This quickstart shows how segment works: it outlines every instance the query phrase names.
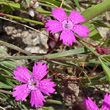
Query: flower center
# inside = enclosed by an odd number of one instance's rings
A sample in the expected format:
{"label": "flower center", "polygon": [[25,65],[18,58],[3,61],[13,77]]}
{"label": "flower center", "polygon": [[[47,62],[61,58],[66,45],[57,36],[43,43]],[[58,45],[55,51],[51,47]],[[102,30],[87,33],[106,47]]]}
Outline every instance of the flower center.
{"label": "flower center", "polygon": [[36,78],[31,77],[28,81],[28,88],[31,90],[36,90],[39,86],[39,80]]}
{"label": "flower center", "polygon": [[64,29],[72,30],[70,29],[72,29],[74,25],[71,21],[67,20],[64,20],[62,23]]}

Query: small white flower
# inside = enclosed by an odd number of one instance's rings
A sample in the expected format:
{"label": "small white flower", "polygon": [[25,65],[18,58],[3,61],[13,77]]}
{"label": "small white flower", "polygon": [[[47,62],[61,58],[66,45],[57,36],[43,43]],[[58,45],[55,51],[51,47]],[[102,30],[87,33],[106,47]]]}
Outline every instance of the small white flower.
{"label": "small white flower", "polygon": [[39,6],[38,2],[35,2],[34,6],[33,4],[33,8],[37,8]]}
{"label": "small white flower", "polygon": [[32,0],[30,2],[30,6],[33,6],[35,2]]}
{"label": "small white flower", "polygon": [[34,11],[31,7],[29,10],[29,15],[33,17],[34,17],[35,13],[34,15]]}
{"label": "small white flower", "polygon": [[[29,8],[27,5],[25,0],[22,0],[21,2],[23,7],[26,9],[29,9],[29,11],[28,11],[30,16],[34,17],[35,13],[35,10],[34,12],[35,8],[36,8],[40,5],[38,4],[37,0],[30,0],[29,3]],[[16,0],[14,1],[19,2],[21,0]]]}

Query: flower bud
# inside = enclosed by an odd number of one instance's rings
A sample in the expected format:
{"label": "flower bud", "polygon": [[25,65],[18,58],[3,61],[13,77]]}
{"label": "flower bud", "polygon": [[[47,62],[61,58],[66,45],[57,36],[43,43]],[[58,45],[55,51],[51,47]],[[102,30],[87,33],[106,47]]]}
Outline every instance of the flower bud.
{"label": "flower bud", "polygon": [[33,8],[37,8],[39,6],[38,2],[35,2],[34,6],[33,4]]}
{"label": "flower bud", "polygon": [[35,13],[34,15],[34,11],[31,7],[29,10],[29,15],[33,17],[34,17]]}

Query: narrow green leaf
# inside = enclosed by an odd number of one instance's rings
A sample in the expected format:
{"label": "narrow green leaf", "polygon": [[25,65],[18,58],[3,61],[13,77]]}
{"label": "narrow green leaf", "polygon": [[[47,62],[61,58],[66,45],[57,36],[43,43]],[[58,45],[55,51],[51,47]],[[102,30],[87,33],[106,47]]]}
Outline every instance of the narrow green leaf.
{"label": "narrow green leaf", "polygon": [[106,63],[99,58],[99,60],[105,73],[110,84],[110,69],[106,64]]}
{"label": "narrow green leaf", "polygon": [[5,60],[7,61],[0,62],[3,66],[4,65],[12,70],[12,71],[16,69],[16,66],[20,66],[21,65],[17,63],[10,60]]}
{"label": "narrow green leaf", "polygon": [[[99,57],[99,55],[94,49],[90,47],[85,43],[83,41],[79,40],[80,43],[84,46],[96,56]],[[76,33],[75,35],[77,36]]]}
{"label": "narrow green leaf", "polygon": [[107,25],[101,21],[97,20],[94,21],[90,23],[94,24],[96,26],[105,27],[106,28],[110,28],[110,26]]}
{"label": "narrow green leaf", "polygon": [[63,57],[70,56],[81,53],[87,52],[87,49],[85,48],[78,48],[76,49],[72,49],[68,51],[64,52],[51,54],[47,55],[44,56],[47,58],[58,58]]}
{"label": "narrow green leaf", "polygon": [[100,82],[104,82],[107,81],[107,76],[103,76],[105,77],[101,77],[99,80]]}
{"label": "narrow green leaf", "polygon": [[[55,0],[41,0],[44,1],[47,3],[50,3],[52,5],[53,3],[56,7],[60,7],[61,4],[62,3]],[[73,9],[72,8],[64,4],[63,3],[63,8],[69,9]]]}
{"label": "narrow green leaf", "polygon": [[12,8],[7,0],[4,0],[12,10],[14,10],[13,7]]}
{"label": "narrow green leaf", "polygon": [[74,0],[75,3],[79,10],[81,11],[80,6],[78,0]]}
{"label": "narrow green leaf", "polygon": [[[5,2],[4,0],[0,0],[1,5],[2,4],[7,5],[14,8],[20,9],[21,7],[19,3],[14,3],[16,2],[9,1]],[[8,2],[8,4],[6,3]]]}
{"label": "narrow green leaf", "polygon": [[7,74],[11,76],[13,76],[13,71],[4,65],[0,64],[0,67],[1,71],[0,72],[3,74]]}
{"label": "narrow green leaf", "polygon": [[[0,3],[1,3],[8,6],[10,5],[12,7],[16,9],[23,9],[19,3],[16,3],[11,1],[10,0],[9,5],[5,2],[4,1],[0,1]],[[36,9],[36,11],[40,12],[42,14],[50,15],[51,13],[51,12],[39,9]]]}
{"label": "narrow green leaf", "polygon": [[39,5],[41,6],[45,6],[50,8],[54,8],[52,7],[56,8],[56,6],[44,3],[40,3],[39,1]]}
{"label": "narrow green leaf", "polygon": [[83,48],[74,49],[64,52],[52,54],[44,55],[28,56],[11,56],[3,57],[3,59],[37,59],[50,58],[57,58],[69,56],[75,55],[81,53],[87,52],[87,49],[83,47]]}
{"label": "narrow green leaf", "polygon": [[5,5],[0,9],[7,12],[10,12],[15,10],[13,9],[9,6]]}
{"label": "narrow green leaf", "polygon": [[102,55],[103,58],[107,58],[110,59],[110,55],[104,55],[106,54]]}
{"label": "narrow green leaf", "polygon": [[47,11],[35,8],[37,9],[35,10],[41,13],[39,14],[43,14],[50,15],[52,13],[49,11]]}
{"label": "narrow green leaf", "polygon": [[0,53],[1,51],[4,55],[9,56],[9,55],[5,50],[0,47]]}
{"label": "narrow green leaf", "polygon": [[33,23],[37,24],[44,25],[44,23],[38,21],[32,20],[25,18],[20,17],[7,14],[6,15],[6,16],[11,18],[24,21]]}
{"label": "narrow green leaf", "polygon": [[100,35],[98,31],[93,24],[92,24],[88,22],[84,23],[83,25],[89,26],[88,27],[90,31],[89,35],[88,33],[89,37],[91,37],[92,40],[99,42],[102,40],[102,36]]}
{"label": "narrow green leaf", "polygon": [[110,46],[110,37],[108,37],[108,38],[103,46],[107,46],[106,47]]}
{"label": "narrow green leaf", "polygon": [[88,22],[87,21],[92,19],[97,16],[109,10],[110,10],[110,0],[106,0],[106,1],[93,6],[87,9],[81,13],[82,17],[83,15],[85,19],[86,17],[86,21],[84,22]]}
{"label": "narrow green leaf", "polygon": [[64,62],[52,61],[46,61],[51,64],[53,64],[51,63],[64,66],[69,67],[76,67],[80,69],[81,71],[82,69],[82,68],[73,63]]}
{"label": "narrow green leaf", "polygon": [[[6,42],[0,40],[0,44],[10,48],[23,53],[28,54],[26,55],[31,55],[31,53],[30,53],[26,51],[25,51],[17,46]],[[4,50],[0,50],[0,51],[6,55],[7,56],[9,56],[8,53],[7,54]]]}
{"label": "narrow green leaf", "polygon": [[2,82],[0,82],[0,88],[8,89],[12,89],[12,87],[11,86],[6,84]]}
{"label": "narrow green leaf", "polygon": [[57,6],[58,7],[59,7],[61,3],[57,1],[51,0],[41,0],[47,2],[48,2]]}
{"label": "narrow green leaf", "polygon": [[26,3],[29,8],[29,6],[30,0],[26,0]]}
{"label": "narrow green leaf", "polygon": [[[46,102],[50,104],[58,104],[59,105],[64,104],[62,101],[53,100],[51,99],[46,99]],[[65,104],[67,106],[72,106],[72,104],[66,103]]]}
{"label": "narrow green leaf", "polygon": [[[3,98],[7,100],[9,99],[9,94],[7,94],[0,92],[0,98]],[[1,100],[0,103],[1,105]],[[1,109],[0,108],[0,110],[1,110]],[[3,109],[2,108],[2,110],[3,110]]]}

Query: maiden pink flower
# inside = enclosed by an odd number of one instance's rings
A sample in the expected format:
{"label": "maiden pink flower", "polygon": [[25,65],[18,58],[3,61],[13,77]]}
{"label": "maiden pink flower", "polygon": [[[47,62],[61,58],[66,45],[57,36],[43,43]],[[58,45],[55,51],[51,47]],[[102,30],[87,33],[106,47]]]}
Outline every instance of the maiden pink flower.
{"label": "maiden pink flower", "polygon": [[42,93],[41,92],[45,93],[45,94],[49,95],[49,93],[52,93],[56,90],[52,87],[57,86],[53,83],[55,82],[49,81],[52,79],[46,79],[42,80],[42,78],[49,72],[45,70],[47,70],[47,66],[45,63],[44,66],[42,62],[38,62],[37,66],[36,64],[34,64],[32,76],[30,74],[26,67],[23,66],[22,68],[19,66],[17,66],[17,71],[14,71],[14,73],[16,77],[13,78],[21,82],[26,83],[15,87],[13,90],[16,90],[13,93],[13,97],[17,97],[14,99],[17,100],[17,101],[21,99],[22,101],[26,99],[26,98],[29,94],[30,92],[31,94],[31,100],[30,102],[32,107],[35,103],[35,107],[38,108],[40,104],[42,107],[43,105],[43,101],[46,102]]}
{"label": "maiden pink flower", "polygon": [[[83,99],[84,106],[86,109],[87,110],[99,110],[98,106],[88,97],[88,99]],[[101,110],[110,110],[110,95],[106,94],[104,98],[103,104],[102,105]]]}
{"label": "maiden pink flower", "polygon": [[58,31],[62,31],[61,35],[60,36],[60,40],[63,40],[63,43],[66,45],[68,42],[68,45],[72,45],[73,40],[75,43],[76,41],[75,37],[73,33],[74,32],[80,36],[82,37],[87,36],[89,35],[86,33],[90,33],[90,32],[87,26],[80,25],[79,23],[83,22],[86,20],[83,18],[84,17],[80,15],[79,12],[73,10],[70,14],[68,18],[67,18],[66,14],[63,9],[62,7],[61,9],[59,8],[56,9],[52,11],[52,16],[53,16],[58,20],[48,20],[48,21],[45,26],[46,27],[48,27],[46,31],[49,31],[54,34],[55,33],[60,32]]}

